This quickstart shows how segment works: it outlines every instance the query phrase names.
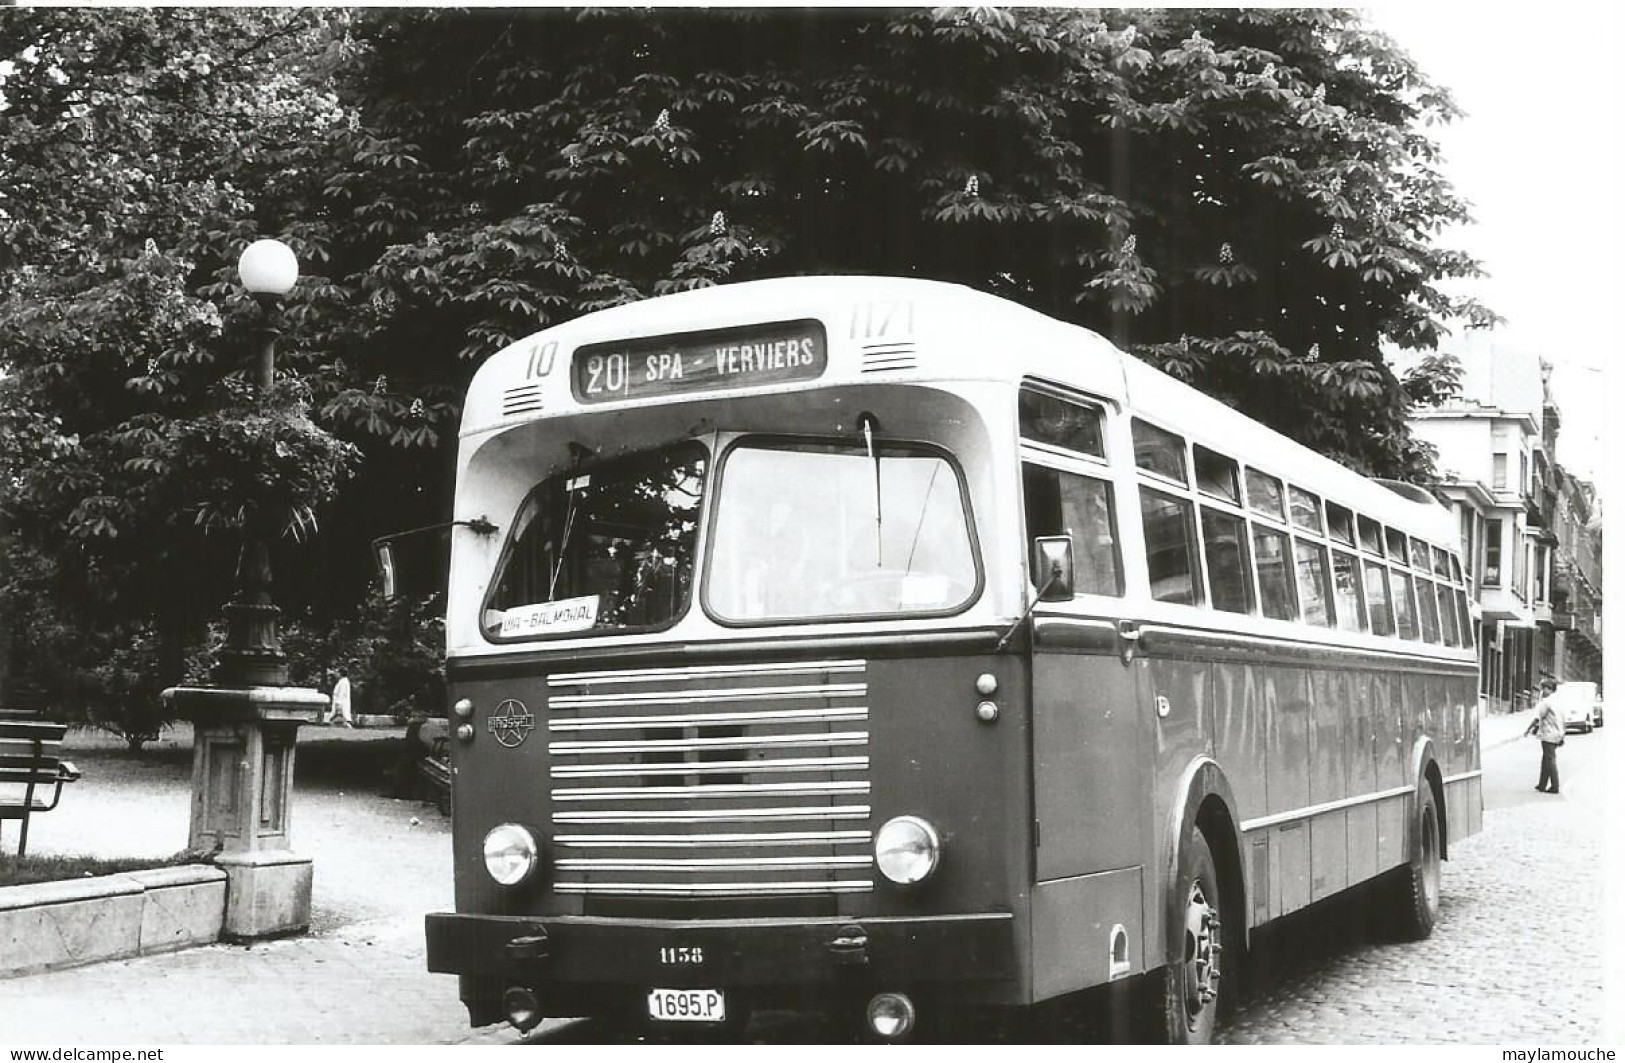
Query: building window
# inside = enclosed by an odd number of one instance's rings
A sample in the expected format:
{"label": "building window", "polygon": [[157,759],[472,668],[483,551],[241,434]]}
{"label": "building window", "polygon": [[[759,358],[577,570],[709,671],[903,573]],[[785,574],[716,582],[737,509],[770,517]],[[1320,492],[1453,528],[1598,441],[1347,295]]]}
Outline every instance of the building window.
{"label": "building window", "polygon": [[1475,526],[1476,514],[1470,509],[1463,507],[1460,512],[1461,524],[1461,538],[1463,553],[1469,575],[1476,573]]}
{"label": "building window", "polygon": [[1484,544],[1484,563],[1483,582],[1485,586],[1498,587],[1502,586],[1501,566],[1502,544],[1502,521],[1497,518],[1485,521]]}
{"label": "building window", "polygon": [[1508,456],[1504,453],[1495,453],[1492,457],[1492,487],[1499,490],[1507,488]]}

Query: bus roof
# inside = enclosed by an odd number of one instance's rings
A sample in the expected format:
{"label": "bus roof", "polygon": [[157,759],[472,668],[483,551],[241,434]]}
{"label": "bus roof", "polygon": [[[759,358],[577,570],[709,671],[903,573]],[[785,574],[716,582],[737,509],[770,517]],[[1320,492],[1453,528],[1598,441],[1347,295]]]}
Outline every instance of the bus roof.
{"label": "bus roof", "polygon": [[820,321],[827,343],[827,367],[814,378],[761,384],[725,392],[738,395],[821,389],[835,383],[940,383],[978,379],[1016,383],[1033,377],[1091,394],[1249,465],[1439,543],[1454,543],[1454,525],[1443,506],[1408,499],[1280,434],[1219,401],[1121,351],[1093,331],[1055,319],[1011,301],[956,284],[912,278],[860,276],[782,277],[708,287],[593,312],[516,341],[489,358],[477,371],[466,399],[461,431],[466,442],[523,423],[590,411],[622,409],[719,397],[720,391],[674,392],[614,401],[581,402],[573,388],[573,356],[579,348],[646,338],[793,321]]}

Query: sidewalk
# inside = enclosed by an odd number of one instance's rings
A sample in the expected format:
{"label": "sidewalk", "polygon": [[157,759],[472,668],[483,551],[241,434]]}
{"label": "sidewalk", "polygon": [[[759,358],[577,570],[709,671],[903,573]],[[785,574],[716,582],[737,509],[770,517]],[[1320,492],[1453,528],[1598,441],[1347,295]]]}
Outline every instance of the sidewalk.
{"label": "sidewalk", "polygon": [[[0,1043],[29,1045],[162,1044],[510,1044],[522,1040],[506,1023],[471,1031],[452,976],[429,974],[424,963],[423,915],[452,907],[450,826],[431,805],[380,796],[404,729],[302,729],[291,823],[294,849],[315,859],[311,934],[242,946],[220,945],[0,980]],[[182,726],[138,756],[103,736],[74,732],[67,742],[85,777],[66,794],[59,809],[36,820],[30,851],[162,856],[186,844],[190,798],[191,732]]]}
{"label": "sidewalk", "polygon": [[1535,711],[1531,708],[1511,713],[1487,713],[1482,719],[1480,729],[1480,738],[1481,750],[1488,750],[1520,738],[1532,719]]}

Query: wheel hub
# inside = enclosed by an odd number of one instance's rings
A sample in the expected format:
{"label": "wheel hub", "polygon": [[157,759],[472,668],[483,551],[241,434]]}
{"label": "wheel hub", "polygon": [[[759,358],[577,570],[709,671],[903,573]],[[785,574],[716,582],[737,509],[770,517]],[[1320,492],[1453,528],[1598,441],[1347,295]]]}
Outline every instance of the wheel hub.
{"label": "wheel hub", "polygon": [[1202,1011],[1217,999],[1221,972],[1219,962],[1222,946],[1218,910],[1210,904],[1200,881],[1192,883],[1185,914],[1183,967],[1187,1015],[1193,1024]]}

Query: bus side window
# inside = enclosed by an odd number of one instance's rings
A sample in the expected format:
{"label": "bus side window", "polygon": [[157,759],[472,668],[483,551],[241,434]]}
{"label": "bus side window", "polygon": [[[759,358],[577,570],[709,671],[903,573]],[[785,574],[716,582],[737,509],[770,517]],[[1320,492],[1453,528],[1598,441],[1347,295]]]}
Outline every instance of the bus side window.
{"label": "bus side window", "polygon": [[1102,459],[1105,457],[1102,424],[1103,412],[1097,407],[1067,400],[1029,387],[1023,387],[1019,393],[1018,406],[1020,433],[1023,438]]}
{"label": "bus side window", "polygon": [[1132,424],[1136,467],[1177,482],[1182,485],[1188,485],[1184,438],[1179,435],[1146,423],[1134,417]]}
{"label": "bus side window", "polygon": [[1441,633],[1435,586],[1432,581],[1418,576],[1415,581],[1420,614],[1423,639],[1428,642],[1438,644],[1441,640]]}
{"label": "bus side window", "polygon": [[1286,517],[1284,493],[1281,481],[1256,469],[1248,468],[1246,472],[1246,485],[1247,501],[1250,509],[1279,521],[1285,521]]}
{"label": "bus side window", "polygon": [[1398,561],[1401,565],[1409,563],[1406,537],[1400,530],[1389,528],[1385,531],[1388,554],[1389,558]]}
{"label": "bus side window", "polygon": [[1356,543],[1354,529],[1353,512],[1342,506],[1328,501],[1326,507],[1329,536],[1333,542],[1353,547]]}
{"label": "bus side window", "polygon": [[1232,459],[1197,444],[1193,444],[1193,455],[1197,486],[1203,492],[1239,505],[1240,501],[1237,463]]}
{"label": "bus side window", "polygon": [[1436,585],[1439,597],[1439,613],[1443,639],[1446,645],[1454,647],[1462,645],[1459,634],[1457,615],[1452,588],[1442,582]]}
{"label": "bus side window", "polygon": [[1389,601],[1389,584],[1387,567],[1379,562],[1365,561],[1365,586],[1372,633],[1381,636],[1393,635],[1395,629]]}
{"label": "bus side window", "polygon": [[1317,543],[1295,538],[1294,543],[1297,588],[1305,622],[1319,626],[1332,627],[1330,574],[1325,547]]}
{"label": "bus side window", "polygon": [[1289,569],[1288,552],[1288,538],[1285,533],[1262,527],[1255,527],[1253,531],[1254,553],[1258,575],[1261,611],[1266,618],[1289,620],[1296,619],[1296,604],[1293,593],[1293,577]]}
{"label": "bus side window", "polygon": [[1380,557],[1383,553],[1383,528],[1377,521],[1363,515],[1358,517],[1358,525],[1360,544],[1362,550]]}
{"label": "bus side window", "polygon": [[1074,593],[1120,596],[1123,590],[1121,561],[1109,484],[1093,478],[1025,462],[1022,469],[1028,542],[1039,536],[1070,535],[1074,545]]}
{"label": "bus side window", "polygon": [[1323,534],[1324,530],[1321,516],[1320,499],[1315,494],[1296,487],[1289,487],[1289,493],[1292,525],[1317,534]]}
{"label": "bus side window", "polygon": [[1204,505],[1201,509],[1202,528],[1212,607],[1216,609],[1239,613],[1250,613],[1252,593],[1244,520]]}
{"label": "bus side window", "polygon": [[1192,504],[1186,500],[1162,494],[1141,487],[1140,498],[1151,594],[1155,600],[1195,606],[1201,603],[1201,585],[1198,573]]}
{"label": "bus side window", "polygon": [[1459,587],[1452,589],[1462,637],[1461,641],[1464,647],[1471,648],[1475,647],[1474,629],[1471,619],[1464,590]]}
{"label": "bus side window", "polygon": [[1358,572],[1358,562],[1353,555],[1333,550],[1333,563],[1334,596],[1338,629],[1349,631],[1359,631],[1366,630],[1361,581]]}
{"label": "bus side window", "polygon": [[1400,637],[1414,641],[1420,637],[1417,623],[1416,608],[1411,579],[1408,572],[1395,568],[1392,573],[1393,602],[1396,618],[1397,633]]}

